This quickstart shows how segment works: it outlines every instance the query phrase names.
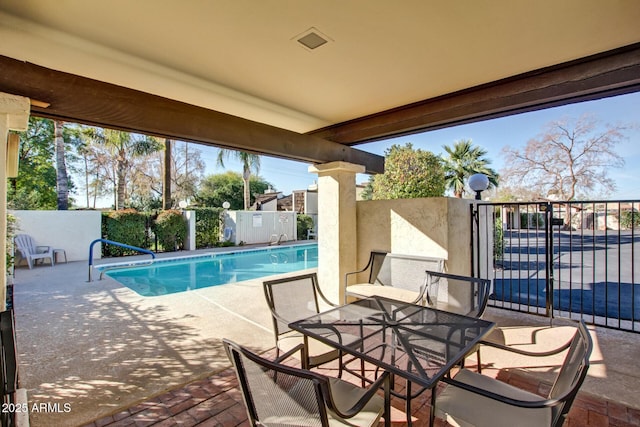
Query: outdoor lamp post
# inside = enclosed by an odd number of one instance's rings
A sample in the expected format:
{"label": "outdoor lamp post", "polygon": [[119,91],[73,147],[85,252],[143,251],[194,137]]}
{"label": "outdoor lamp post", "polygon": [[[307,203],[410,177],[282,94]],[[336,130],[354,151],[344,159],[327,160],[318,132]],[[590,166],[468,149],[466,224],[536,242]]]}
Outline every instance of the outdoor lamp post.
{"label": "outdoor lamp post", "polygon": [[477,200],[481,200],[481,192],[486,190],[489,185],[489,181],[488,176],[484,174],[479,173],[470,176],[468,180],[469,187],[476,192],[475,199]]}

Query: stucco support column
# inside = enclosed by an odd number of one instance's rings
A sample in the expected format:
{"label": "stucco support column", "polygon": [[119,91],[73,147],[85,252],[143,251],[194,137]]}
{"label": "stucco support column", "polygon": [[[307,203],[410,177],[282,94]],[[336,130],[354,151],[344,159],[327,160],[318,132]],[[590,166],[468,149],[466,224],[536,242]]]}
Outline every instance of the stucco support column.
{"label": "stucco support column", "polygon": [[346,273],[356,270],[357,253],[356,224],[356,185],[355,178],[356,174],[365,172],[365,166],[342,162],[333,162],[325,164],[310,166],[308,172],[318,174],[318,245],[319,253],[318,280],[324,294],[334,303],[342,303],[344,295],[344,278]]}
{"label": "stucco support column", "polygon": [[7,283],[6,245],[7,223],[6,219],[7,211],[7,172],[6,168],[7,156],[7,145],[8,133],[10,130],[23,131],[27,130],[30,110],[30,100],[27,98],[8,94],[0,92],[0,236],[2,236],[2,242],[5,242],[0,249],[0,311],[6,310],[6,287]]}

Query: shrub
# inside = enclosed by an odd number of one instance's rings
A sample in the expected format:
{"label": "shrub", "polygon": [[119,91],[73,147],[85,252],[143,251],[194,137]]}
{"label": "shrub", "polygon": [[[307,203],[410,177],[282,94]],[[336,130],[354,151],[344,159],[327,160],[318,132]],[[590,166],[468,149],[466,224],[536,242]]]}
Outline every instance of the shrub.
{"label": "shrub", "polygon": [[17,217],[9,213],[6,214],[7,226],[7,231],[5,243],[6,243],[6,269],[7,273],[12,271],[14,260],[13,252],[12,247],[17,228]]}
{"label": "shrub", "polygon": [[502,260],[504,252],[504,234],[502,221],[500,217],[495,219],[494,237],[493,244],[494,262],[498,262]]}
{"label": "shrub", "polygon": [[[145,248],[146,238],[146,216],[133,209],[120,210],[103,213],[103,238],[132,246],[141,247]],[[139,252],[113,245],[103,244],[102,249],[103,256],[121,256],[134,254],[138,254]]]}
{"label": "shrub", "polygon": [[520,226],[524,229],[537,229],[545,227],[545,222],[544,217],[542,213],[537,213],[521,212],[520,216],[521,220]]}
{"label": "shrub", "polygon": [[222,225],[222,217],[221,215],[224,210],[223,208],[212,208],[207,207],[194,209],[196,216],[196,248],[198,249],[218,246],[220,244],[219,240],[220,232]]}
{"label": "shrub", "polygon": [[314,226],[314,222],[312,217],[308,215],[304,214],[298,214],[297,217],[297,236],[298,240],[302,240],[306,239],[308,230],[313,230]]}
{"label": "shrub", "polygon": [[635,228],[640,226],[640,214],[634,210],[632,211],[625,211],[621,213],[620,218],[620,224],[621,228],[626,229],[630,229]]}
{"label": "shrub", "polygon": [[165,210],[159,214],[153,225],[153,230],[157,238],[159,243],[165,251],[173,251],[184,248],[184,244],[187,236],[187,223],[181,212],[174,210]]}

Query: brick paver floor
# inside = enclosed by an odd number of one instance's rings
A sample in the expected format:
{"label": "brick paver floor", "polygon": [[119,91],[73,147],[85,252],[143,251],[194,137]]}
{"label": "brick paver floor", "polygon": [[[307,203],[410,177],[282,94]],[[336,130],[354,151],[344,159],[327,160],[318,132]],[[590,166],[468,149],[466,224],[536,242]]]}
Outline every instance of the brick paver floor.
{"label": "brick paver floor", "polygon": [[[224,427],[249,426],[244,405],[233,370],[228,369],[214,375],[160,395],[122,411],[87,424],[86,427],[118,427],[133,426],[138,427],[153,426],[158,427],[173,426]],[[570,427],[584,426],[621,427],[640,426],[640,409],[631,408],[581,392],[577,397],[571,409],[565,426]],[[492,375],[501,380],[535,393],[544,394],[548,392],[550,385],[536,380],[529,376],[515,371],[483,369],[483,374]],[[430,392],[426,391],[412,401],[413,426],[420,427],[428,425],[429,416]],[[393,397],[392,402],[392,419],[394,427],[403,427],[407,425],[403,399]],[[396,379],[396,390],[401,391],[405,388],[404,380]],[[318,370],[327,375],[335,374],[335,370],[323,367]],[[442,420],[436,418],[436,426],[443,427],[449,425]],[[273,352],[269,352],[266,356],[273,356]]]}

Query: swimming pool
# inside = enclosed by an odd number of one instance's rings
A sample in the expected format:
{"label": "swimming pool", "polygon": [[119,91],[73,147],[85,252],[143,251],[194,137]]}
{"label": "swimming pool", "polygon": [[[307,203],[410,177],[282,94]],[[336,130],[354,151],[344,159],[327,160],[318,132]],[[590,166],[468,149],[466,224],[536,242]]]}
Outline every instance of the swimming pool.
{"label": "swimming pool", "polygon": [[142,296],[154,296],[170,294],[253,279],[317,267],[318,261],[317,243],[309,244],[236,251],[168,259],[156,259],[151,263],[142,261],[137,264],[111,264],[95,267],[100,271]]}

